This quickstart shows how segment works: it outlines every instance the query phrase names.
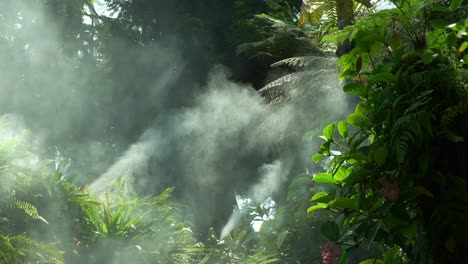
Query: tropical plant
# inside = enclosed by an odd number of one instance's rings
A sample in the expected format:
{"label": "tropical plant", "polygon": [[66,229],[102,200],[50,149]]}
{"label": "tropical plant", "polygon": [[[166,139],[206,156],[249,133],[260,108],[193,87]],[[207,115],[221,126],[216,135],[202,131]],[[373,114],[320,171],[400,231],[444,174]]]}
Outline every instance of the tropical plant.
{"label": "tropical plant", "polygon": [[[438,23],[431,21],[430,15],[440,11],[448,15],[466,8],[460,1],[455,1],[447,8],[437,2],[420,1],[412,2],[403,1],[398,3],[398,9],[385,10],[369,16],[343,31],[355,41],[356,47],[338,61],[342,67],[340,77],[344,79],[352,78],[356,81],[344,85],[345,92],[359,96],[360,100],[355,109],[345,120],[330,124],[323,129],[322,137],[325,141],[312,159],[316,162],[323,160],[328,168],[326,172],[315,175],[312,181],[332,186],[330,191],[317,193],[311,197],[316,204],[308,209],[311,214],[325,208],[338,214],[337,221],[328,222],[322,226],[322,232],[332,243],[324,247],[327,259],[340,260],[336,256],[336,243],[343,251],[341,262],[363,257],[352,252],[366,248],[378,253],[365,263],[397,263],[401,261],[412,263],[461,263],[466,261],[463,251],[467,243],[461,234],[467,234],[467,222],[463,216],[468,210],[466,204],[468,197],[465,163],[463,144],[466,130],[467,92],[465,61],[461,59],[468,44],[465,35],[454,33],[467,27],[465,19],[446,28],[430,27]],[[427,43],[434,33],[445,41]],[[422,30],[416,29],[414,23],[423,23]],[[444,153],[443,149],[450,150],[450,156]]]}

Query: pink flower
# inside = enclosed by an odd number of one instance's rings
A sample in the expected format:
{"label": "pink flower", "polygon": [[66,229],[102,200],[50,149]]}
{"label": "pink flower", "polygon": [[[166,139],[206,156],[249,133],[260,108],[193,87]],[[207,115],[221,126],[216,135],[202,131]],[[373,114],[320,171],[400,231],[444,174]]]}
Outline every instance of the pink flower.
{"label": "pink flower", "polygon": [[377,190],[377,192],[383,195],[387,200],[394,201],[398,200],[400,192],[400,190],[399,186],[395,183],[390,183],[386,177],[384,176],[378,179],[378,180],[383,186],[381,189]]}
{"label": "pink flower", "polygon": [[320,246],[320,248],[322,259],[322,263],[325,264],[338,264],[342,253],[341,247],[332,242],[328,242],[325,244]]}

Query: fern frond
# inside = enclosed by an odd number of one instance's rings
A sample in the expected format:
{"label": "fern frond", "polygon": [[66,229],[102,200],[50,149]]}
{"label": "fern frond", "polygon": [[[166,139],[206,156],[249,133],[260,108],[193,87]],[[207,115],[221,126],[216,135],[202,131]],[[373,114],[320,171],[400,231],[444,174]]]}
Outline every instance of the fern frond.
{"label": "fern frond", "polygon": [[40,220],[48,224],[48,222],[41,216],[40,216],[36,207],[30,203],[25,201],[20,201],[13,197],[11,202],[9,203],[8,207],[14,209],[19,209],[21,210],[29,216],[34,219]]}
{"label": "fern frond", "polygon": [[419,143],[425,140],[424,135],[432,135],[432,132],[430,120],[430,113],[423,111],[412,113],[404,115],[396,120],[394,124],[390,133],[392,145],[398,162],[401,163],[405,160],[409,145]]}
{"label": "fern frond", "polygon": [[23,235],[19,235],[10,238],[11,243],[19,252],[23,256],[32,261],[34,260],[34,263],[41,263],[60,264],[64,263],[63,253],[59,251],[52,245],[43,243],[32,239]]}
{"label": "fern frond", "polygon": [[332,66],[336,65],[336,60],[335,58],[319,56],[299,56],[301,57],[297,57],[287,58],[272,64],[271,67],[287,66],[292,67],[305,67],[315,65],[319,65],[320,67],[327,66],[331,67]]}

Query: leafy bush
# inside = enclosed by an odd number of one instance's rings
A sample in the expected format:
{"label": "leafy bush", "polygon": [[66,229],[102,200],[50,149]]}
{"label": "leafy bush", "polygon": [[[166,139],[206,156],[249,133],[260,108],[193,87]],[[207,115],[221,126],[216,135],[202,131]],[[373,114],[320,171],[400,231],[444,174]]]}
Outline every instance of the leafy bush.
{"label": "leafy bush", "polygon": [[[396,3],[398,9],[381,11],[362,20],[338,34],[354,39],[355,48],[340,59],[341,77],[347,83],[343,88],[345,92],[359,96],[360,100],[355,109],[345,120],[330,124],[324,128],[322,137],[325,141],[312,159],[316,162],[324,162],[328,168],[326,172],[315,175],[313,181],[331,186],[331,191],[314,194],[311,200],[317,204],[308,208],[309,214],[321,209],[328,209],[338,214],[337,221],[331,221],[322,225],[322,232],[331,242],[341,245],[343,252],[341,262],[360,259],[367,254],[354,253],[363,248],[379,253],[373,259],[362,263],[461,263],[467,260],[462,250],[468,246],[463,234],[468,234],[466,218],[468,196],[464,152],[464,145],[466,129],[467,92],[465,50],[468,43],[465,35],[455,32],[466,29],[466,19],[441,30],[429,30],[434,21],[429,18],[441,9],[449,16],[456,10],[464,8],[459,1],[453,1],[450,7],[438,6],[437,2],[423,1],[404,1]],[[445,41],[428,47],[427,37],[436,34],[444,37]]]}

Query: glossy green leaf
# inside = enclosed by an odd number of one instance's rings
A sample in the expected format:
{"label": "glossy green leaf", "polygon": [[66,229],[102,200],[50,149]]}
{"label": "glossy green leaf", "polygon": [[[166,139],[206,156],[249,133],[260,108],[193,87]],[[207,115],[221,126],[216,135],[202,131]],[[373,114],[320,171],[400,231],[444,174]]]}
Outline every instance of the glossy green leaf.
{"label": "glossy green leaf", "polygon": [[326,208],[320,205],[315,205],[313,206],[312,206],[308,208],[307,213],[309,213],[309,214],[317,210],[324,209]]}
{"label": "glossy green leaf", "polygon": [[321,183],[335,183],[335,181],[330,173],[319,173],[313,177],[313,181]]}
{"label": "glossy green leaf", "polygon": [[458,49],[458,53],[460,53],[460,54],[464,52],[468,47],[468,41],[466,41],[462,43]]}
{"label": "glossy green leaf", "polygon": [[332,123],[328,125],[323,129],[323,135],[327,140],[331,140],[333,138],[333,134],[335,129],[335,123]]}
{"label": "glossy green leaf", "polygon": [[327,203],[331,201],[332,199],[329,195],[328,193],[320,192],[316,194],[311,198],[312,203],[313,202],[322,203]]}
{"label": "glossy green leaf", "polygon": [[338,131],[340,135],[344,138],[347,138],[348,134],[348,126],[346,122],[347,121],[341,120],[338,124]]}
{"label": "glossy green leaf", "polygon": [[323,156],[323,154],[319,153],[317,153],[312,156],[312,160],[316,163],[318,163]]}
{"label": "glossy green leaf", "polygon": [[369,112],[369,107],[368,103],[364,102],[361,102],[357,104],[354,110],[355,113],[366,114]]}
{"label": "glossy green leaf", "polygon": [[348,114],[347,120],[351,125],[361,127],[363,128],[368,126],[369,122],[369,121],[366,115],[359,113],[353,113],[349,115]]}
{"label": "glossy green leaf", "polygon": [[333,221],[328,221],[322,225],[321,230],[322,234],[329,240],[333,242],[337,242],[339,240],[340,236],[340,231],[338,225]]}
{"label": "glossy green leaf", "polygon": [[335,172],[334,179],[337,181],[342,181],[346,179],[349,175],[349,173],[344,167],[340,167],[336,173]]}
{"label": "glossy green leaf", "polygon": [[449,11],[453,12],[454,11],[460,7],[463,2],[463,0],[452,0],[450,5],[449,7]]}
{"label": "glossy green leaf", "polygon": [[343,87],[343,91],[346,93],[353,94],[357,95],[361,97],[367,97],[368,93],[368,87],[364,84],[360,82],[353,82],[348,84],[347,84]]}

